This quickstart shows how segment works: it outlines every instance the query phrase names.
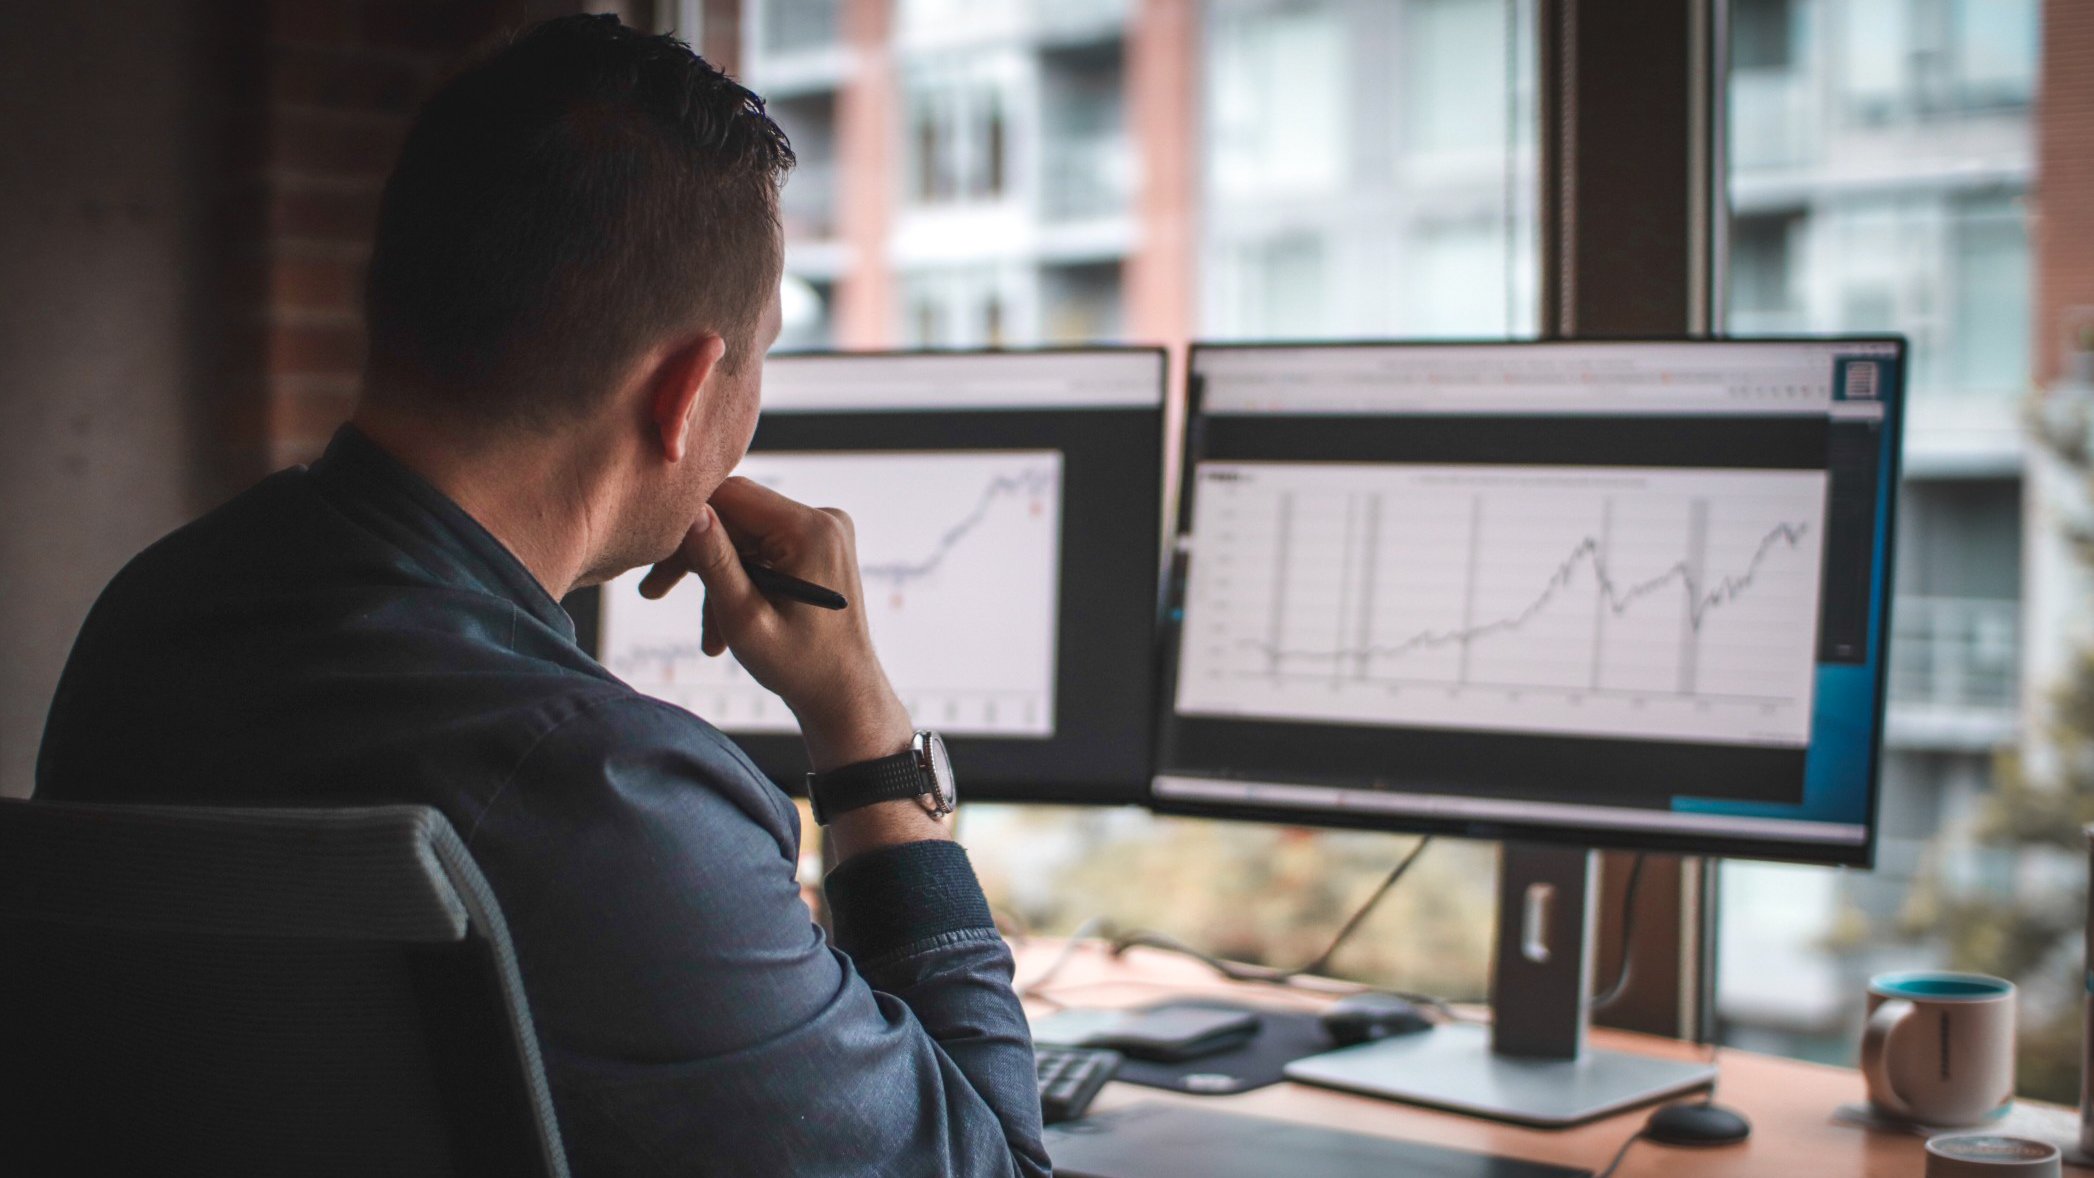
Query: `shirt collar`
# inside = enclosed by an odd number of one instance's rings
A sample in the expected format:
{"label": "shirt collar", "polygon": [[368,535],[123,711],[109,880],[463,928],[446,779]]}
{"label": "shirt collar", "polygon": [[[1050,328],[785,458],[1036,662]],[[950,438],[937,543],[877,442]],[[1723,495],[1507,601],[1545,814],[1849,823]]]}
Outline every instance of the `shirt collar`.
{"label": "shirt collar", "polygon": [[340,426],[321,458],[311,467],[311,475],[338,507],[395,544],[447,584],[487,592],[504,598],[573,642],[575,635],[573,620],[511,551],[452,499],[392,456],[352,424]]}

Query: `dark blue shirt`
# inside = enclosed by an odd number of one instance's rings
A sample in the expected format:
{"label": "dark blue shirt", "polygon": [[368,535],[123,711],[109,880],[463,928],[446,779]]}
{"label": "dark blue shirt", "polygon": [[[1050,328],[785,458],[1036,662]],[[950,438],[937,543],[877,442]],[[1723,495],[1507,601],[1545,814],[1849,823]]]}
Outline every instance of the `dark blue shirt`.
{"label": "dark blue shirt", "polygon": [[834,945],[811,920],[796,883],[799,829],[795,808],[720,731],[690,713],[636,693],[576,646],[572,622],[513,555],[453,502],[348,428],[314,467],[283,472],[140,554],[106,588],[79,636],[52,706],[38,763],[37,796],[63,800],[313,805],[428,803],[448,815],[493,886],[511,930],[576,1174],[1042,1175],[1047,1172],[1029,1035],[1010,982],[1012,963],[961,848],[949,842],[921,842],[854,858],[827,879]]}

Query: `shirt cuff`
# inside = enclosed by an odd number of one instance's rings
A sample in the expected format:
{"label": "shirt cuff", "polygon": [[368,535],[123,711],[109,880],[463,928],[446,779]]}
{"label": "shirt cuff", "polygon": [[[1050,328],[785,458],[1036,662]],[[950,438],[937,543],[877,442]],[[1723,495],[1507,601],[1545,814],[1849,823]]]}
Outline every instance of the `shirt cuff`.
{"label": "shirt cuff", "polygon": [[941,935],[966,930],[995,928],[991,912],[963,847],[949,840],[925,840],[887,848],[854,857],[831,872],[825,881],[835,946],[855,959],[869,960]]}

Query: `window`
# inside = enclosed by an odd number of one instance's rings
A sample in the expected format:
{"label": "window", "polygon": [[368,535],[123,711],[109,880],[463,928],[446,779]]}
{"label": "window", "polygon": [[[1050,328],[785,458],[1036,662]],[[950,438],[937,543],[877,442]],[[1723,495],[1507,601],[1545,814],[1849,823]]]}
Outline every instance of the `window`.
{"label": "window", "polygon": [[935,76],[911,89],[909,100],[912,153],[909,196],[915,203],[930,204],[1000,198],[1006,191],[1008,139],[1005,98],[993,80]]}
{"label": "window", "polygon": [[1127,137],[1125,79],[1122,46],[1110,43],[1042,54],[1042,92],[1043,214],[1051,219],[1075,219],[1108,215],[1125,208],[1133,190],[1132,149]]}
{"label": "window", "polygon": [[1404,263],[1406,310],[1402,317],[1406,334],[1427,338],[1460,338],[1499,333],[1488,330],[1506,321],[1508,242],[1501,225],[1488,221],[1425,222],[1419,226]]}
{"label": "window", "polygon": [[1799,261],[1796,255],[1804,226],[1803,214],[1794,210],[1737,215],[1730,226],[1728,268],[1732,331],[1742,333],[1779,334],[1802,329],[1800,298],[1796,281]]}
{"label": "window", "polygon": [[1323,240],[1314,234],[1294,233],[1242,244],[1228,261],[1238,292],[1234,318],[1238,334],[1248,337],[1303,339],[1336,334],[1325,298],[1330,289],[1326,271],[1326,252]]}
{"label": "window", "polygon": [[808,95],[788,95],[769,102],[768,109],[792,142],[798,161],[780,196],[780,214],[789,236],[807,239],[826,239],[836,234],[835,133],[835,98],[833,92],[818,92]]}
{"label": "window", "polygon": [[994,266],[977,265],[945,268],[912,273],[903,280],[908,310],[903,345],[928,348],[998,346],[1009,342],[1007,335],[1008,304],[1012,296],[1010,276]]}
{"label": "window", "polygon": [[1329,0],[1315,4],[1218,3],[1208,9],[1207,172],[1199,327],[1209,337],[1251,339],[1410,336],[1477,338],[1531,333],[1536,310],[1533,186],[1531,5],[1503,0]]}
{"label": "window", "polygon": [[[886,218],[842,248],[805,217],[788,217],[788,267],[808,285],[788,304],[824,307],[824,338],[841,346],[973,346],[1012,343],[1413,334],[1499,336],[1532,332],[1535,319],[1532,0],[1212,0],[1189,6],[1194,35],[1144,42],[1145,0],[898,0],[890,43],[853,62],[853,71],[888,71],[899,90],[885,107],[864,107],[841,73],[828,88],[826,159],[882,169],[883,180],[830,169],[814,182],[840,210],[876,181],[891,185],[896,207],[851,206],[860,219]],[[960,827],[998,907],[1035,927],[1062,932],[1097,914],[1124,928],[1149,925],[1235,957],[1279,963],[1308,959],[1409,844],[1408,837],[1171,820],[1135,812],[971,805]],[[1495,847],[1447,839],[1432,851],[1337,960],[1340,972],[1463,998],[1484,997],[1495,884]],[[1194,82],[1182,103],[1146,67]],[[774,80],[806,94],[805,71],[790,63]],[[810,106],[797,100],[785,113],[811,127]],[[759,53],[749,83],[771,94]],[[1156,202],[1158,182],[1178,203]]]}
{"label": "window", "polygon": [[821,349],[833,346],[834,328],[832,313],[833,289],[831,284],[812,282],[800,276],[788,274],[782,283],[780,292],[781,330],[776,346],[779,351],[797,351]]}
{"label": "window", "polygon": [[1345,181],[1349,129],[1347,90],[1350,67],[1340,8],[1327,4],[1282,6],[1216,5],[1208,29],[1210,51],[1205,92],[1208,138],[1206,155],[1208,176],[1217,198],[1223,201],[1294,194],[1330,194]]}
{"label": "window", "polygon": [[2017,202],[2009,197],[1983,196],[1961,200],[1954,206],[1952,275],[1955,336],[1951,377],[1956,387],[1983,395],[2014,394],[2025,388],[2030,372],[2029,336],[2031,279],[2026,228]]}
{"label": "window", "polygon": [[1406,6],[1404,92],[1401,106],[1411,151],[1501,154],[1505,141],[1507,111],[1513,100],[1508,75],[1508,6],[1496,0],[1415,0]]}
{"label": "window", "polygon": [[761,43],[766,51],[777,53],[833,45],[839,36],[841,0],[775,0],[761,7]]}
{"label": "window", "polygon": [[1832,6],[1838,17],[1839,36],[1836,44],[1843,60],[1831,76],[1849,103],[1849,112],[1861,123],[1881,123],[1899,114],[1900,100],[1909,88],[1912,52],[1909,13],[1912,0],[1844,0]]}
{"label": "window", "polygon": [[[2023,632],[2024,551],[2039,539],[2024,533],[2024,395],[2031,383],[2032,277],[2024,203],[2035,182],[2029,105],[2036,86],[2037,5],[2031,0],[1733,0],[1727,327],[1734,333],[1894,331],[1913,341],[1900,528],[1877,868],[1872,874],[1742,863],[1723,865],[1718,1014],[1727,1042],[1851,1065],[1859,1038],[1857,994],[1871,973],[1911,965],[1952,965],[2020,976],[2034,1011],[2067,1009],[2078,995],[2000,945],[2029,926],[2025,898],[2017,899],[2013,852],[1982,846],[1972,824],[2004,781],[2030,728],[2030,701],[2050,688],[2025,679],[2026,648],[2061,636]],[[2024,1039],[2024,1092],[2071,1100],[2061,1081],[2077,1039],[2054,1030]],[[1865,159],[1869,183],[1853,183]]]}
{"label": "window", "polygon": [[1796,9],[1789,0],[1738,0],[1732,5],[1731,42],[1732,70],[1784,70],[1790,68],[1794,55]]}
{"label": "window", "polygon": [[1121,300],[1122,272],[1117,262],[1049,266],[1042,269],[1043,342],[1058,344],[1077,344],[1116,340],[1125,336]]}
{"label": "window", "polygon": [[1956,0],[1952,8],[1952,42],[1955,47],[1960,104],[1972,108],[2025,106],[2032,97],[2036,78],[2039,18],[2037,0]]}
{"label": "window", "polygon": [[[1152,38],[1145,0],[895,0],[891,39],[828,75],[752,51],[751,84],[771,95],[807,161],[787,194],[789,338],[858,347],[1206,338],[1520,336],[1536,326],[1533,0],[1209,0],[1189,7],[1194,35]],[[2028,730],[2029,657],[2055,634],[2025,634],[2024,583],[2022,401],[2031,363],[2030,126],[2037,85],[2037,0],[1731,0],[1725,329],[1737,334],[1897,331],[1913,340],[1901,586],[1894,624],[1881,869],[1871,874],[1743,863],[1723,866],[1719,1019],[1730,1042],[1816,1058],[1852,1060],[1859,979],[1904,963],[1989,964],[1971,946],[1903,931],[1974,887],[2011,895],[2013,875],[1963,825],[1998,785],[2002,752]],[[998,906],[1036,927],[1062,932],[1097,914],[1122,927],[1150,925],[1229,955],[1278,964],[1304,960],[1408,843],[1401,837],[1170,820],[1138,811],[969,806],[961,826]],[[1495,848],[1445,840],[1338,959],[1339,972],[1460,997],[1484,996]],[[853,4],[750,0],[767,46],[805,10],[839,14]],[[890,76],[897,92],[868,100],[850,77]],[[845,206],[864,222],[845,248],[832,226]]]}

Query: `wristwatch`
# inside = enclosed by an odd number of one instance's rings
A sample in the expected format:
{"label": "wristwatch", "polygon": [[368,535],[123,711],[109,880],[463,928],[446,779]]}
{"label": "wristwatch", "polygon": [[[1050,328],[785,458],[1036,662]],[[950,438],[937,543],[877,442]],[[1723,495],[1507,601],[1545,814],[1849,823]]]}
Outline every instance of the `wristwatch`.
{"label": "wristwatch", "polygon": [[917,730],[907,751],[893,756],[848,765],[823,773],[807,774],[808,794],[816,822],[824,826],[841,814],[879,802],[915,798],[932,817],[941,817],[954,811],[957,799],[956,783],[943,740],[934,732]]}

